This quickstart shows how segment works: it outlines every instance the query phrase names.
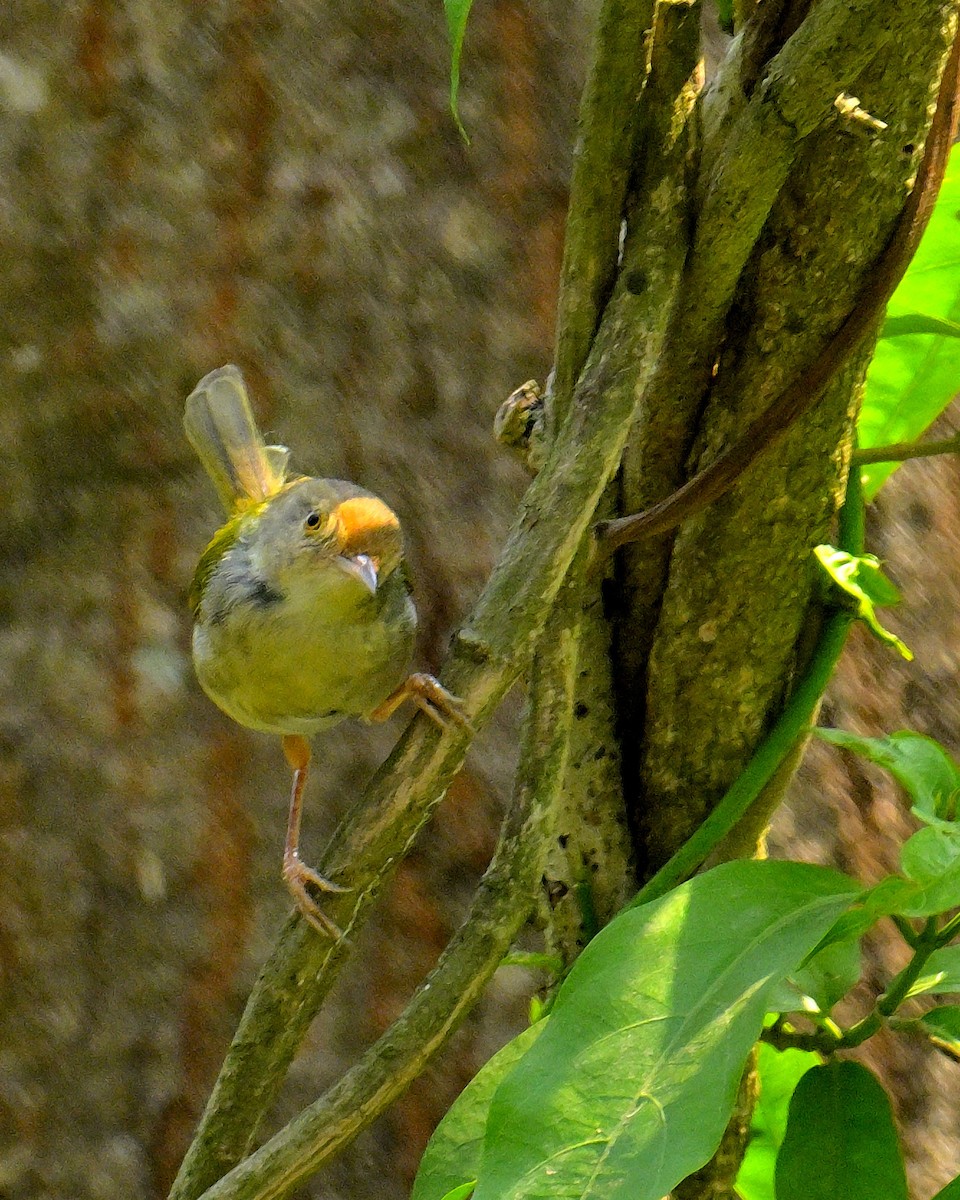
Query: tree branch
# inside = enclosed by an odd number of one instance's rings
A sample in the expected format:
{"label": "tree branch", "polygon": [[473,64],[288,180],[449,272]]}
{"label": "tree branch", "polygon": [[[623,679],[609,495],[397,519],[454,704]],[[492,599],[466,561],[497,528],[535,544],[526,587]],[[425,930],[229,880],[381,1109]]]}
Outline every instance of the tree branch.
{"label": "tree branch", "polygon": [[279,1200],[345,1147],[409,1086],[472,1008],[529,915],[542,870],[545,849],[568,752],[578,633],[575,622],[556,632],[555,653],[534,673],[532,694],[538,701],[527,709],[521,760],[513,801],[492,860],[461,927],[400,1017],[335,1086],[203,1194],[208,1200]]}
{"label": "tree branch", "polygon": [[[501,557],[467,623],[459,630],[442,680],[461,699],[476,730],[482,727],[529,659],[542,625],[592,518],[598,499],[618,464],[634,413],[636,393],[646,383],[671,315],[683,265],[682,215],[667,206],[650,213],[649,233],[662,249],[647,273],[648,285],[640,297],[619,286],[606,310],[567,417],[559,430],[542,470],[527,491]],[[246,1154],[262,1115],[275,1097],[290,1062],[345,959],[351,933],[358,928],[386,880],[436,806],[464,758],[471,736],[461,728],[439,732],[427,719],[417,717],[336,833],[319,869],[352,890],[328,904],[329,915],[347,935],[335,943],[325,941],[296,915],[288,921],[256,984],[193,1143],[171,1192],[171,1200],[194,1200]]]}
{"label": "tree branch", "polygon": [[851,463],[856,466],[909,460],[960,452],[960,432],[949,439],[925,442],[909,442],[895,443],[877,447],[857,449],[853,452]]}
{"label": "tree branch", "polygon": [[928,134],[917,180],[884,251],[880,255],[850,313],[819,357],[787,386],[765,412],[755,419],[737,442],[666,499],[643,512],[597,525],[596,535],[606,553],[622,545],[672,529],[723,495],[766,448],[778,441],[797,418],[815,403],[829,380],[835,376],[851,356],[863,337],[871,330],[909,264],[932,212],[956,129],[958,104],[958,60],[960,40],[955,37],[941,80],[937,105]]}

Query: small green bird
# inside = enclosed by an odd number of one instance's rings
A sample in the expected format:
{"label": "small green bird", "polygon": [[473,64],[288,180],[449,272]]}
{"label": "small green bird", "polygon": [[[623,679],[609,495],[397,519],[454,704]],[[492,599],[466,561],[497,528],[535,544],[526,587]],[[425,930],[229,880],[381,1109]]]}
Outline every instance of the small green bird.
{"label": "small green bird", "polygon": [[185,433],[214,484],[229,517],[200,557],[188,600],[194,617],[192,651],[197,677],[206,694],[228,715],[245,727],[282,736],[285,755],[294,773],[282,874],[303,915],[322,933],[340,935],[310,893],[344,891],[300,862],[298,849],[303,793],[310,761],[308,737],[349,717],[383,721],[408,697],[443,726],[448,718],[467,725],[461,704],[430,675],[409,672],[417,620],[404,560],[402,532],[396,514],[376,495],[345,481],[287,475],[288,449],[265,444],[254,419],[242,374],[236,366],[227,365],[205,375],[186,401]]}

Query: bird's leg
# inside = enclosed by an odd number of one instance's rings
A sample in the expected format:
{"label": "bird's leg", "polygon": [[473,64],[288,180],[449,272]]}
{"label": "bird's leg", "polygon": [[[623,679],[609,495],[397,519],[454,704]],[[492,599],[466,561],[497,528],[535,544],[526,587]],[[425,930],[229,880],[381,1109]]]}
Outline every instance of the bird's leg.
{"label": "bird's leg", "polygon": [[461,700],[444,688],[436,678],[426,673],[411,673],[369,716],[370,721],[382,721],[388,719],[404,700],[410,699],[441,728],[447,728],[451,721],[469,730],[472,728]]}
{"label": "bird's leg", "polygon": [[293,771],[293,779],[282,869],[283,878],[300,911],[309,923],[320,932],[335,939],[342,936],[341,931],[322,911],[310,893],[311,887],[323,892],[339,894],[349,890],[333,883],[303,864],[299,857],[299,842],[303,797],[311,756],[310,744],[301,735],[287,735],[282,738],[284,754]]}

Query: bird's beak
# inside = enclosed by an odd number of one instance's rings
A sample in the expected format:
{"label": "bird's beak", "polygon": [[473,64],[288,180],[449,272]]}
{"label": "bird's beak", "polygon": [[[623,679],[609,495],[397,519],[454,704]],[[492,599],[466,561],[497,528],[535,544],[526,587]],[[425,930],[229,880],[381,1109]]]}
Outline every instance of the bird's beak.
{"label": "bird's beak", "polygon": [[343,568],[357,579],[374,595],[376,594],[378,575],[378,567],[374,559],[364,553],[353,556],[340,556],[339,560]]}

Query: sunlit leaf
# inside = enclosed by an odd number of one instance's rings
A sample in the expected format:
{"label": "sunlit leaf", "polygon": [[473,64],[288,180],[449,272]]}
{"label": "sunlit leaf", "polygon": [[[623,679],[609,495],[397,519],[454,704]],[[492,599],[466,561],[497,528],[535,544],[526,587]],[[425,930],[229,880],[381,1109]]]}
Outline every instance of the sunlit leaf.
{"label": "sunlit leaf", "polygon": [[860,890],[856,882],[834,872],[799,863],[742,861],[722,865],[687,882],[659,900],[625,910],[588,945],[561,988],[543,1034],[496,1090],[491,1106],[474,1200],[659,1200],[682,1178],[705,1162],[717,1146],[734,1105],[744,1061],[761,1028],[769,992],[786,973],[793,970]]}
{"label": "sunlit leaf", "polygon": [[895,647],[904,659],[912,660],[913,654],[903,642],[881,624],[876,613],[876,606],[899,604],[899,592],[883,574],[878,560],[872,555],[855,556],[829,545],[818,545],[813,552],[830,577],[853,600],[858,616],[880,640]]}
{"label": "sunlit leaf", "polygon": [[461,1186],[473,1189],[474,1183],[464,1184],[465,1180],[474,1180],[478,1170],[483,1139],[491,1099],[496,1088],[546,1028],[546,1019],[528,1028],[506,1045],[485,1064],[461,1093],[435,1130],[422,1157],[410,1200],[451,1200],[451,1188],[454,1192]]}
{"label": "sunlit leaf", "polygon": [[834,729],[817,728],[814,732],[820,739],[857,754],[888,770],[909,795],[913,803],[911,811],[920,819],[930,824],[951,823],[956,819],[958,799],[960,795],[960,768],[944,748],[933,739],[910,731],[900,731],[886,737],[869,738]]}
{"label": "sunlit leaf", "polygon": [[[953,399],[960,387],[960,339],[957,332],[960,316],[960,156],[954,148],[932,217],[913,262],[889,302],[886,322],[868,373],[865,398],[858,429],[858,444],[865,448],[917,439]],[[870,501],[898,463],[879,463],[862,468],[865,498]]]}
{"label": "sunlit leaf", "polygon": [[471,1181],[454,1188],[445,1194],[441,1200],[469,1200],[473,1193],[476,1181]]}

